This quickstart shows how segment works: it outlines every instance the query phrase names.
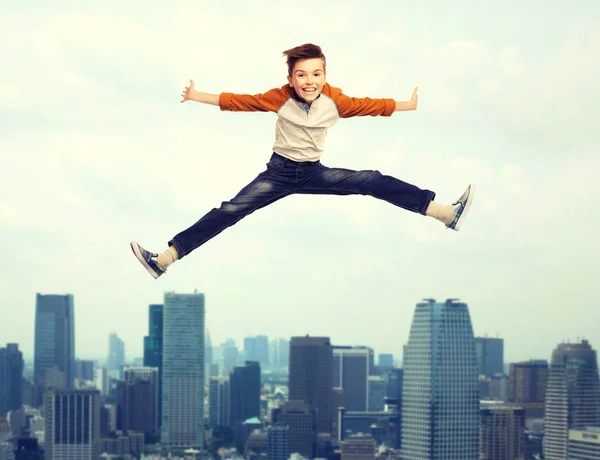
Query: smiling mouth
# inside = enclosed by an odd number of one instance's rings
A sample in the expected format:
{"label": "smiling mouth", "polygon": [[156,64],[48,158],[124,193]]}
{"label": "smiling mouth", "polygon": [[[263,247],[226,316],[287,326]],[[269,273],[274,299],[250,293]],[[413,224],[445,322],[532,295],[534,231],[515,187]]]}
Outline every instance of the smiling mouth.
{"label": "smiling mouth", "polygon": [[314,93],[316,90],[316,88],[305,88],[301,90],[304,92],[309,93]]}

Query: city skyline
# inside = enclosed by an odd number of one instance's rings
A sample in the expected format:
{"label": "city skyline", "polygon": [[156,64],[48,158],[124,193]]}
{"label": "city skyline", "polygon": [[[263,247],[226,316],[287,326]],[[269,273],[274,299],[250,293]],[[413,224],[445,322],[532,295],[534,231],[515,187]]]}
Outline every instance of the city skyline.
{"label": "city skyline", "polygon": [[[236,347],[242,358],[245,351],[244,344],[246,339],[250,339],[260,336],[266,336],[270,347],[273,342],[281,339],[288,340],[292,337],[304,335],[317,336],[311,332],[296,333],[286,337],[278,335],[273,336],[259,332],[252,332],[239,337],[232,337],[225,334],[221,335],[222,340],[216,340],[211,344],[212,349],[229,344],[232,339],[235,343]],[[146,332],[134,342],[130,344],[124,341],[125,349],[125,364],[144,358],[144,342],[149,325],[149,318],[143,328]],[[407,342],[402,343],[398,350],[378,349],[365,342],[355,343],[345,343],[337,342],[332,337],[332,345],[346,347],[367,347],[373,350],[376,356],[380,354],[392,354],[395,362],[401,367],[403,348]],[[108,365],[107,352],[111,348],[107,345],[106,350],[97,347],[94,354],[84,354],[76,353],[76,359],[102,362]],[[553,347],[546,355],[538,356],[521,354],[513,359],[505,357],[504,362],[505,372],[509,363],[516,363],[534,359],[550,359]],[[33,345],[31,355],[28,351],[29,345],[8,340],[7,343],[17,343],[26,363],[33,363]],[[480,335],[474,325],[474,331],[477,339],[498,338],[503,339],[504,349],[504,354],[506,357],[506,346],[510,345],[503,337]],[[581,340],[590,340],[586,337],[579,336],[560,340],[556,343],[576,343]],[[74,297],[72,293],[61,294],[51,293],[37,294],[35,295],[50,296],[70,296]],[[163,306],[156,301],[146,306],[144,316],[148,317],[148,307]],[[205,330],[209,332],[210,328],[207,322]],[[109,332],[118,336],[120,332]],[[191,291],[184,291],[181,293],[191,293]],[[137,352],[126,352],[132,349]],[[205,311],[208,315],[209,306]],[[324,334],[332,336],[335,334]],[[273,352],[269,350],[269,355]],[[424,298],[417,301],[428,299]],[[242,359],[238,356],[238,360]]]}
{"label": "city skyline", "polygon": [[[33,354],[34,293],[74,294],[77,357],[90,357],[113,330],[125,341],[129,356],[141,356],[148,304],[159,302],[165,292],[205,292],[213,343],[263,334],[272,337],[330,334],[336,344],[363,345],[399,356],[408,337],[413,305],[424,297],[459,298],[468,303],[476,333],[505,339],[505,360],[549,359],[556,342],[583,337],[600,344],[600,331],[590,319],[595,311],[596,262],[600,257],[600,245],[596,237],[600,164],[598,135],[600,4],[587,0],[570,5],[558,1],[446,2],[351,2],[306,0],[307,27],[288,27],[292,9],[290,3],[260,0],[258,4],[185,1],[148,7],[111,0],[80,5],[59,0],[50,7],[38,0],[7,4],[0,19],[0,158],[5,172],[0,183],[0,234],[4,243],[0,303],[0,338],[18,344],[28,359]],[[202,104],[179,103],[182,89],[193,79],[199,91],[257,93],[286,84],[287,69],[281,51],[306,42],[319,44],[327,57],[327,81],[353,97],[390,97],[407,101],[414,87],[419,86],[419,110],[387,117],[342,119],[328,132],[323,164],[356,169],[375,169],[436,192],[440,203],[456,201],[468,183],[475,182],[479,190],[463,228],[455,234],[436,222],[366,197],[292,196],[256,212],[176,264],[160,280],[152,280],[132,255],[128,242],[134,239],[153,251],[165,250],[168,239],[226,200],[263,169],[273,149],[274,114],[231,114]]]}

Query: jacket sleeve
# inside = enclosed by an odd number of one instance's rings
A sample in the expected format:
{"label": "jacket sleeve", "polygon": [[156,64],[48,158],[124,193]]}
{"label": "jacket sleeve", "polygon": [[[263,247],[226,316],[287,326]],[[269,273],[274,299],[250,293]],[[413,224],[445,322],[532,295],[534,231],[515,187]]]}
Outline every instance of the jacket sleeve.
{"label": "jacket sleeve", "polygon": [[236,94],[228,92],[221,93],[219,99],[219,103],[221,111],[268,112],[277,112],[282,105],[290,98],[290,94],[285,87],[272,89],[265,93],[253,95],[243,94]]}
{"label": "jacket sleeve", "polygon": [[328,95],[335,101],[341,118],[347,118],[357,116],[391,116],[394,112],[396,107],[396,103],[394,99],[386,98],[379,98],[375,99],[369,98],[360,98],[350,97],[343,94],[341,89],[332,87],[324,88],[324,93],[327,88]]}

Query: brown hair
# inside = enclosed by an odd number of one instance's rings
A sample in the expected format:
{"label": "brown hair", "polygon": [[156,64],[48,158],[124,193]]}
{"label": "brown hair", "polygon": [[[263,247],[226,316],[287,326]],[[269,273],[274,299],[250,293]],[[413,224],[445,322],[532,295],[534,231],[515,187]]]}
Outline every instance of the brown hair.
{"label": "brown hair", "polygon": [[325,57],[320,47],[316,45],[308,43],[308,44],[301,45],[285,51],[282,54],[287,57],[288,72],[289,76],[292,76],[293,70],[296,62],[300,60],[307,59],[321,58],[323,61],[324,70],[326,61]]}

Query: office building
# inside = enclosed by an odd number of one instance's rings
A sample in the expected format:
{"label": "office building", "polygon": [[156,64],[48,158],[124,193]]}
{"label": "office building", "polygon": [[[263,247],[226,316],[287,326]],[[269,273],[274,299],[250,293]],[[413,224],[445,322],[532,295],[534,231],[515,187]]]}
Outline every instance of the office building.
{"label": "office building", "polygon": [[163,377],[161,443],[173,448],[202,448],[204,439],[204,339],[205,317],[205,299],[202,293],[185,294],[173,293],[165,293],[164,298],[163,327]]}
{"label": "office building", "polygon": [[368,377],[374,373],[373,350],[367,347],[333,346],[333,371],[332,375],[333,383],[333,387],[340,387],[344,389],[344,401],[346,409],[352,411],[367,411],[369,402],[368,387]]}
{"label": "office building", "polygon": [[493,402],[482,402],[481,407],[480,452],[480,458],[488,460],[519,460],[524,458],[525,424],[525,411],[521,408],[507,405],[503,403]]}
{"label": "office building", "polygon": [[289,401],[278,408],[273,410],[272,416],[273,420],[273,425],[278,425],[289,426],[289,434],[291,450],[292,453],[298,453],[304,457],[310,459],[314,458],[316,448],[317,430],[317,410],[305,403],[300,401]]}
{"label": "office building", "polygon": [[563,460],[567,456],[569,429],[584,429],[588,427],[600,426],[600,386],[598,372],[596,352],[586,339],[578,343],[560,343],[553,352],[549,370],[548,382],[545,401],[545,426],[544,453],[546,460]]}
{"label": "office building", "polygon": [[600,460],[600,427],[589,427],[584,429],[573,429],[569,430],[568,447],[568,460]]}
{"label": "office building", "polygon": [[288,460],[292,453],[291,448],[290,425],[279,425],[271,425],[267,430],[267,444],[268,442],[267,460]]}
{"label": "office building", "polygon": [[44,295],[37,293],[36,298],[35,331],[34,350],[34,370],[35,404],[40,406],[43,402],[43,394],[46,381],[46,372],[55,367],[64,374],[65,381],[68,388],[73,388],[74,381],[75,361],[74,303],[73,295]]}
{"label": "office building", "polygon": [[45,460],[98,460],[100,453],[100,392],[96,390],[60,390],[49,388],[44,394],[45,417]]}
{"label": "office building", "polygon": [[332,377],[332,369],[333,353],[329,337],[315,337],[305,336],[303,337],[292,337],[290,347],[289,396],[290,401],[302,401],[317,410],[317,433],[331,433]]}
{"label": "office building", "polygon": [[477,460],[479,456],[479,405],[478,384],[479,376],[473,331],[467,304],[452,299],[439,303],[432,299],[417,304],[410,330],[408,343],[405,349],[402,403],[402,448],[403,456],[412,460]]}
{"label": "office building", "polygon": [[121,340],[115,332],[109,334],[109,351],[107,359],[107,365],[110,378],[118,379],[122,379],[122,373],[125,362],[125,346],[123,340]]}
{"label": "office building", "polygon": [[22,387],[24,364],[22,353],[19,349],[18,344],[14,344],[8,343],[5,348],[0,348],[0,417],[5,417],[9,411],[21,409],[23,402],[23,385]]}
{"label": "office building", "polygon": [[502,338],[476,337],[475,340],[479,374],[490,378],[498,374],[504,374],[504,342]]}
{"label": "office building", "polygon": [[158,369],[158,422],[160,427],[162,419],[162,365],[163,343],[163,314],[164,306],[161,304],[150,304],[149,308],[148,335],[144,337],[144,354],[143,363],[144,367],[154,368]]}

